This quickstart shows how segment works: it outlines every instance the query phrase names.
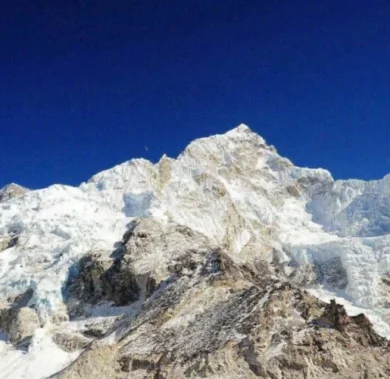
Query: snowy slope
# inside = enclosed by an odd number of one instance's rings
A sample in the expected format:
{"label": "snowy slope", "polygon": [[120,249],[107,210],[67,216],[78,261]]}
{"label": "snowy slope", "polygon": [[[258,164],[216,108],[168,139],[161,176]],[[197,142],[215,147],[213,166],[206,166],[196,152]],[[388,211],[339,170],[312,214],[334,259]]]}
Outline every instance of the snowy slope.
{"label": "snowy slope", "polygon": [[[303,283],[315,287],[317,296],[333,294],[346,299],[355,306],[371,308],[381,318],[381,331],[385,330],[382,323],[387,321],[390,292],[385,280],[390,273],[390,175],[379,181],[365,182],[356,180],[335,181],[327,170],[296,167],[244,124],[226,133],[193,141],[176,160],[164,156],[155,164],[143,159],[134,159],[98,174],[77,188],[57,185],[41,190],[17,194],[0,202],[0,243],[16,237],[18,242],[0,253],[0,299],[6,299],[33,288],[35,293],[29,304],[37,309],[45,329],[49,331],[52,319],[66,313],[63,298],[63,287],[68,277],[70,268],[85,254],[91,251],[113,251],[132,220],[137,217],[153,217],[163,222],[176,222],[208,237],[211,243],[223,247],[237,263],[255,264],[260,261],[269,262],[276,257],[287,276],[296,267],[313,267],[320,272],[321,281]],[[58,365],[50,371],[60,370],[72,357],[59,354]],[[30,364],[27,358],[14,355],[19,365]],[[44,341],[43,335],[36,335],[35,342]],[[29,377],[42,377],[50,373],[46,372]]]}

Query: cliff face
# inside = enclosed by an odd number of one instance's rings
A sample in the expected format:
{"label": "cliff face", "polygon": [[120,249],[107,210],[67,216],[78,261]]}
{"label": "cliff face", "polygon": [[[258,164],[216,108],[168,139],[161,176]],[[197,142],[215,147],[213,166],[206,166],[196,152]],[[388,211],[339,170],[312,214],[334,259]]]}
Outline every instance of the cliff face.
{"label": "cliff face", "polygon": [[[164,156],[156,165],[138,158],[98,174],[77,188],[57,185],[38,191],[0,190],[0,327],[4,334],[0,341],[0,370],[4,378],[22,377],[41,378],[54,374],[66,378],[149,378],[213,377],[218,378],[363,378],[388,377],[387,342],[383,337],[389,336],[390,272],[390,177],[375,181],[335,181],[327,170],[296,167],[245,125],[224,134],[193,141],[176,160]],[[49,350],[53,359],[39,369],[38,364]],[[326,300],[336,297],[338,301],[329,305],[314,297],[313,293]],[[349,316],[340,303],[348,305]],[[356,315],[364,308],[365,316]]]}

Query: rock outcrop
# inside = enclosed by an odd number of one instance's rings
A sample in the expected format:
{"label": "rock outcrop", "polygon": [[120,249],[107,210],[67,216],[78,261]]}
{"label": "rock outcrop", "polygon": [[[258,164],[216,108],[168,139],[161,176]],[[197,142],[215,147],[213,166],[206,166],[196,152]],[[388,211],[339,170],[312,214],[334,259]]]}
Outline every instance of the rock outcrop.
{"label": "rock outcrop", "polygon": [[9,336],[10,342],[16,344],[27,341],[32,337],[35,331],[40,325],[39,317],[37,313],[34,309],[27,307],[22,307],[15,312],[12,319],[9,329]]}
{"label": "rock outcrop", "polygon": [[35,309],[27,306],[33,295],[33,291],[31,289],[21,294],[13,299],[9,299],[0,305],[0,328],[7,333],[10,342],[15,345],[21,344],[28,345],[28,344],[36,329],[39,328],[41,323],[38,315]]}
{"label": "rock outcrop", "polygon": [[1,252],[16,245],[18,241],[18,237],[12,236],[7,236],[0,238],[0,252]]}
{"label": "rock outcrop", "polygon": [[68,310],[71,317],[82,314],[86,306],[93,305],[103,302],[107,302],[117,306],[125,305],[137,300],[140,294],[140,289],[132,269],[130,262],[122,257],[113,259],[104,252],[91,252],[81,259],[78,265],[78,273],[68,281],[67,288]]}
{"label": "rock outcrop", "polygon": [[[142,305],[136,312],[118,319],[103,337],[92,343],[73,364],[53,377],[66,379],[113,378],[151,379],[198,378],[262,378],[287,379],[310,378],[314,379],[333,378],[384,378],[390,375],[390,346],[386,339],[377,335],[368,319],[363,315],[349,317],[342,306],[333,302],[326,304],[290,283],[275,277],[274,270],[260,270],[235,263],[223,250],[210,248],[191,250],[186,250],[186,243],[190,242],[194,232],[175,225],[165,228],[151,220],[145,221],[141,220],[134,225],[124,237],[122,254],[118,260],[128,259],[132,261],[131,276],[144,267],[138,264],[149,255],[148,259],[157,259],[161,253],[158,246],[165,246],[170,253],[177,252],[175,261],[165,263],[163,258],[156,262],[156,270],[148,273],[149,277],[159,278],[152,293],[141,299]],[[130,296],[128,305],[135,300]]]}
{"label": "rock outcrop", "polygon": [[158,283],[164,281],[166,277],[174,273],[179,273],[192,263],[185,262],[193,251],[205,251],[211,247],[206,237],[186,227],[175,224],[165,225],[153,219],[140,219],[133,221],[116,250],[111,254],[107,252],[92,252],[83,257],[73,270],[78,273],[69,278],[66,292],[68,310],[71,318],[85,313],[90,306],[104,302],[119,306],[125,306],[141,299],[147,299],[154,291]]}
{"label": "rock outcrop", "polygon": [[327,305],[287,283],[276,282],[269,278],[256,278],[251,272],[237,266],[221,252],[205,254],[203,263],[199,265],[192,261],[193,269],[168,279],[143,306],[137,317],[121,320],[111,334],[116,336],[114,345],[101,341],[88,348],[76,362],[55,377],[60,378],[92,378],[99,374],[101,378],[201,378],[307,378],[377,378],[390,376],[390,350],[388,341],[378,336],[372,329],[370,322],[362,316],[351,318],[346,315],[342,307],[335,304]]}
{"label": "rock outcrop", "polygon": [[83,349],[89,345],[93,339],[85,336],[79,333],[73,332],[58,332],[53,335],[52,340],[62,349],[67,352],[72,352],[79,351]]}
{"label": "rock outcrop", "polygon": [[0,189],[0,203],[23,195],[29,190],[25,188],[14,183],[12,183]]}

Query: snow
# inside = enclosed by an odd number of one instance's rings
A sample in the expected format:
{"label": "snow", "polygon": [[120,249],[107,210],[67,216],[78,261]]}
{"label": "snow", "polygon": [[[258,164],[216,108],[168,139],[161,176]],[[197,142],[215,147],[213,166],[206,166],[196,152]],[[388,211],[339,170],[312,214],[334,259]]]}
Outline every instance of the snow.
{"label": "snow", "polygon": [[[348,287],[342,292],[327,288],[315,293],[319,297],[331,296],[348,303],[350,311],[364,309],[380,332],[389,337],[388,324],[383,320],[387,314],[385,305],[390,300],[390,296],[382,280],[390,271],[390,176],[370,182],[356,180],[335,181],[327,170],[296,167],[245,125],[241,125],[227,133],[193,141],[175,160],[164,156],[156,165],[144,159],[134,159],[97,174],[78,187],[56,185],[37,191],[29,191],[23,195],[0,203],[0,237],[17,235],[19,239],[16,246],[0,252],[0,299],[6,299],[33,287],[35,291],[29,305],[35,306],[43,320],[48,320],[50,315],[64,310],[62,290],[71,266],[87,252],[99,250],[111,252],[135,217],[153,217],[164,223],[171,221],[184,225],[208,237],[211,243],[223,246],[237,262],[243,262],[269,258],[269,251],[276,250],[287,265],[290,258],[301,264],[306,263],[319,264],[338,256],[347,274]],[[54,347],[49,337],[50,331],[44,328],[34,336],[34,343],[27,355],[0,341],[2,358],[0,364],[1,378],[37,377],[53,373],[72,357]],[[162,250],[158,259],[144,259],[139,269],[145,272],[171,259]],[[37,363],[49,351],[55,356],[40,369]],[[290,185],[299,192],[295,197],[286,190]]]}
{"label": "snow", "polygon": [[0,333],[0,377],[3,379],[41,379],[46,378],[52,374],[59,371],[68,365],[77,358],[81,352],[67,353],[59,348],[51,339],[50,331],[46,328],[42,328],[37,330],[27,352],[22,350],[18,350],[5,342],[6,337],[1,338]]}

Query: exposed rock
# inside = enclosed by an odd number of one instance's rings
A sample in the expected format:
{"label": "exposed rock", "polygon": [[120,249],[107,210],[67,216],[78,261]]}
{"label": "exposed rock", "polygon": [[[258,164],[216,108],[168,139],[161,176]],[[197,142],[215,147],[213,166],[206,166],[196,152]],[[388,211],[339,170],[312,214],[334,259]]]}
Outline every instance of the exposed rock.
{"label": "exposed rock", "polygon": [[9,330],[9,322],[10,324],[9,317],[9,304],[5,301],[1,301],[0,304],[0,330],[6,331]]}
{"label": "exposed rock", "polygon": [[9,248],[13,247],[17,244],[18,240],[18,237],[4,236],[6,237],[0,237],[0,252]]}
{"label": "exposed rock", "polygon": [[115,356],[115,347],[107,346],[88,350],[89,354],[82,353],[78,360],[77,369],[70,372],[69,368],[61,371],[61,372],[50,377],[51,378],[59,377],[69,379],[92,379],[103,378],[118,379],[124,377],[120,373],[120,365]]}
{"label": "exposed rock", "polygon": [[25,292],[21,293],[13,299],[13,307],[23,307],[27,306],[30,301],[33,297],[34,295],[34,291],[32,288],[28,288]]}
{"label": "exposed rock", "polygon": [[368,318],[363,313],[355,316],[348,316],[348,315],[344,307],[333,300],[331,300],[330,304],[326,305],[323,315],[314,322],[319,325],[325,326],[327,325],[332,327],[347,335],[355,335],[360,344],[364,346],[389,347],[389,341],[385,338],[380,336],[373,331],[372,325]]}
{"label": "exposed rock", "polygon": [[0,189],[0,203],[23,195],[29,190],[14,183],[13,183],[10,184]]}
{"label": "exposed rock", "polygon": [[153,218],[134,220],[128,231],[124,236],[123,240],[124,248],[124,258],[131,261],[135,271],[138,275],[152,273],[156,282],[163,280],[170,274],[170,267],[181,261],[182,257],[185,257],[194,252],[204,253],[211,248],[210,240],[202,234],[193,230],[188,227],[174,223],[164,224]]}
{"label": "exposed rock", "polygon": [[92,340],[91,338],[88,338],[78,333],[66,332],[58,332],[53,335],[52,339],[55,343],[66,352],[72,352],[84,349]]}
{"label": "exposed rock", "polygon": [[[28,289],[27,291],[13,298],[10,298],[0,304],[0,329],[9,334],[9,338],[11,342],[16,344],[22,341],[26,337],[30,337],[38,326],[39,326],[39,318],[37,326],[35,322],[38,316],[35,310],[27,307],[28,304],[32,297],[34,292],[32,289]],[[31,335],[29,335],[30,331]]]}
{"label": "exposed rock", "polygon": [[51,315],[51,322],[54,324],[60,324],[60,323],[69,321],[69,316],[67,313],[63,312],[56,312]]}
{"label": "exposed rock", "polygon": [[86,303],[95,303],[103,299],[104,295],[103,288],[103,275],[111,266],[113,261],[103,252],[90,252],[79,261],[76,268],[72,268],[72,271],[77,271],[77,274],[69,277],[67,285],[67,304],[70,317],[81,313]]}
{"label": "exposed rock", "polygon": [[286,189],[289,194],[295,197],[299,197],[300,195],[299,189],[294,185],[289,185],[291,186],[287,186]]}
{"label": "exposed rock", "polygon": [[144,303],[138,315],[124,319],[115,326],[107,340],[115,339],[115,344],[110,347],[105,346],[104,339],[92,345],[70,366],[54,377],[91,379],[97,376],[101,378],[200,378],[265,378],[296,379],[309,377],[313,379],[334,378],[363,378],[365,372],[373,378],[390,376],[390,350],[388,341],[375,333],[370,322],[363,316],[348,317],[343,307],[333,302],[328,305],[288,283],[278,281],[270,276],[259,276],[248,268],[238,265],[222,251],[216,250],[205,253],[193,252],[181,257],[179,264],[171,266],[172,273]]}
{"label": "exposed rock", "polygon": [[[102,301],[111,302],[116,306],[122,306],[127,305],[141,298],[148,298],[154,291],[158,283],[164,280],[168,275],[191,269],[191,263],[187,262],[189,253],[199,248],[201,255],[210,247],[207,239],[199,233],[194,232],[189,228],[174,224],[164,225],[153,219],[142,219],[134,221],[125,235],[121,244],[114,253],[110,255],[106,252],[91,252],[81,259],[77,269],[78,273],[69,279],[67,287],[69,315],[73,317],[84,313],[86,304],[96,304]],[[155,261],[152,272],[150,265],[151,261]],[[191,261],[195,268],[198,263]]]}
{"label": "exposed rock", "polygon": [[10,324],[9,333],[9,338],[11,343],[16,344],[28,341],[28,339],[32,337],[35,331],[40,325],[40,321],[37,313],[34,309],[26,307],[22,307],[13,314],[13,318]]}
{"label": "exposed rock", "polygon": [[118,306],[128,304],[138,299],[140,290],[132,270],[130,262],[122,257],[114,259],[110,257],[102,252],[92,252],[81,259],[79,263],[78,274],[70,279],[67,286],[68,300],[67,304],[70,316],[73,317],[84,313],[86,304],[96,304],[102,301],[111,302]]}

